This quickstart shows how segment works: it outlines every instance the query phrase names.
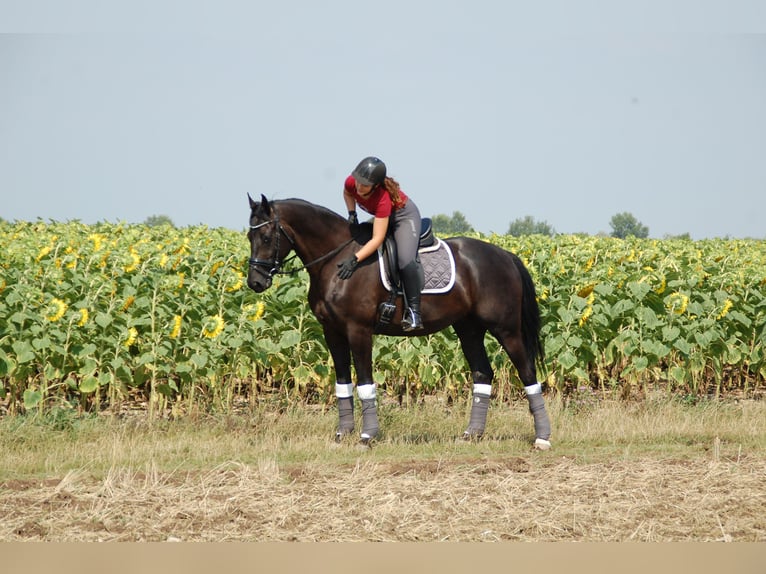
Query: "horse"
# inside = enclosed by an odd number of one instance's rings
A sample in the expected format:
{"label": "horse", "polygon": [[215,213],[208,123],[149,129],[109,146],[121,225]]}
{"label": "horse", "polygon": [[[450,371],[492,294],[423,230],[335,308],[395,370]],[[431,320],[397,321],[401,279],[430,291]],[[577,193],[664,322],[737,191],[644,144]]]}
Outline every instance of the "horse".
{"label": "horse", "polygon": [[[534,284],[528,271],[517,255],[479,239],[456,237],[444,240],[452,250],[456,275],[453,287],[446,293],[422,296],[421,311],[424,329],[406,333],[401,326],[403,303],[397,299],[396,309],[389,323],[381,327],[379,305],[390,298],[381,280],[379,258],[372,256],[359,263],[356,272],[346,281],[337,276],[339,262],[351,256],[364,240],[353,234],[346,219],[331,210],[301,199],[268,200],[263,194],[258,202],[248,194],[250,210],[248,237],[250,252],[247,286],[258,294],[269,288],[275,275],[306,270],[310,279],[308,302],[319,323],[334,364],[338,413],[337,442],[354,433],[355,426],[352,371],[352,359],[356,375],[356,390],[362,409],[361,444],[369,446],[379,433],[376,394],[372,363],[373,336],[377,333],[393,336],[419,336],[431,334],[451,326],[457,335],[473,379],[472,402],[469,423],[462,437],[467,440],[479,440],[484,433],[494,374],[483,342],[487,331],[497,339],[515,367],[524,386],[535,429],[534,449],[549,450],[551,429],[535,364],[542,361],[543,349],[539,334],[541,321]],[[282,267],[291,251],[304,265],[299,269],[284,271]]]}

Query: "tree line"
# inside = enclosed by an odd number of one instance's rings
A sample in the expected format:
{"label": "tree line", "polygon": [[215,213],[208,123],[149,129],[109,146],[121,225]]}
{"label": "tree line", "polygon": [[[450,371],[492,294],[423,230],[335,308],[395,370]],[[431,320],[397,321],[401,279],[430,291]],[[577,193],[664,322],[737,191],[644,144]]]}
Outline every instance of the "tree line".
{"label": "tree line", "polygon": [[[638,220],[635,216],[628,212],[623,212],[614,215],[610,220],[611,232],[611,237],[624,238],[631,236],[638,238],[646,238],[649,234],[649,228]],[[506,234],[511,236],[538,235],[556,236],[555,228],[546,221],[535,220],[532,216],[528,215],[511,221]],[[456,235],[474,232],[474,229],[461,212],[456,211],[450,216],[443,214],[437,214],[432,217],[432,224],[435,232],[447,235]],[[680,237],[688,237],[687,233]]]}

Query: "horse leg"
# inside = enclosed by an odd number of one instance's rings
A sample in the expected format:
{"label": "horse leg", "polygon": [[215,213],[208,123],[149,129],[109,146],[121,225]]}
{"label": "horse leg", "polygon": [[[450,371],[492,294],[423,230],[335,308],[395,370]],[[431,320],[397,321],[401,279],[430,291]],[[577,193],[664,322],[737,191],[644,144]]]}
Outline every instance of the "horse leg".
{"label": "horse leg", "polygon": [[491,392],[491,384],[494,374],[489,361],[484,344],[485,329],[471,324],[461,323],[454,326],[460,341],[462,349],[471,370],[473,381],[472,397],[473,397],[470,417],[468,427],[463,434],[463,439],[468,440],[481,438],[485,430]]}
{"label": "horse leg", "polygon": [[366,445],[377,436],[379,429],[379,422],[377,412],[376,387],[372,375],[372,331],[368,329],[358,328],[352,330],[349,337],[350,345],[357,377],[357,394],[360,400],[362,409],[362,423],[361,442]]}
{"label": "horse leg", "polygon": [[355,424],[354,416],[353,384],[351,375],[350,352],[349,343],[345,336],[332,329],[324,328],[324,336],[333,360],[336,373],[336,382],[335,387],[339,418],[339,424],[336,433],[336,441],[340,441],[343,436],[353,433]]}
{"label": "horse leg", "polygon": [[533,417],[536,438],[534,445],[537,450],[548,450],[551,446],[550,440],[551,430],[549,418],[545,406],[541,385],[537,380],[534,361],[529,360],[521,335],[505,335],[493,332],[516,368],[523,383],[530,411]]}

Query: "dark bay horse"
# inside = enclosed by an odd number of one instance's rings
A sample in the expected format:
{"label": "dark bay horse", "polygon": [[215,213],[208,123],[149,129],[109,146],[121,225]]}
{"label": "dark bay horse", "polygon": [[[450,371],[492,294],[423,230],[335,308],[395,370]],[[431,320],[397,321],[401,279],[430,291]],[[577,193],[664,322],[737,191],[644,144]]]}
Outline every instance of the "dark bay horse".
{"label": "dark bay horse", "polygon": [[[293,250],[310,276],[309,303],[321,326],[334,363],[339,416],[337,439],[354,431],[352,358],[357,378],[357,395],[362,406],[362,443],[369,443],[379,432],[372,362],[373,335],[376,331],[379,304],[390,298],[381,281],[378,258],[373,256],[362,262],[350,280],[342,280],[337,276],[338,264],[359,248],[344,217],[327,209],[299,199],[268,201],[263,195],[258,203],[248,196],[251,211],[248,236],[251,252],[247,285],[257,293],[271,287],[273,276],[279,273],[287,255]],[[463,436],[468,439],[481,437],[485,429],[493,372],[483,343],[487,331],[497,339],[512,361],[525,387],[536,435],[535,448],[550,449],[550,425],[536,373],[536,361],[542,357],[542,346],[539,338],[540,318],[533,282],[527,269],[516,255],[483,241],[463,237],[446,239],[452,250],[457,274],[454,286],[447,294],[423,295],[421,311],[425,329],[414,334],[425,335],[453,326],[473,376],[473,399],[469,425]],[[414,336],[401,329],[402,304],[400,299],[391,323],[376,332],[397,336]]]}

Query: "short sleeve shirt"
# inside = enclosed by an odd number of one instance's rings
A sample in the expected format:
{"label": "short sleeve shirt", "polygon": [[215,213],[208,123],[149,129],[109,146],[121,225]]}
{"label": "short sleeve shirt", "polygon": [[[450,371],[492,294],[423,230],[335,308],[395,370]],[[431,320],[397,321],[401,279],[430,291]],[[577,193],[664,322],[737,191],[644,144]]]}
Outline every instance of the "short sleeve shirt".
{"label": "short sleeve shirt", "polygon": [[377,218],[386,218],[390,216],[394,210],[402,208],[407,202],[408,198],[404,192],[400,190],[400,201],[394,205],[388,192],[383,186],[377,186],[368,197],[363,198],[356,192],[356,184],[354,176],[350,175],[345,179],[344,190],[351,195],[362,209]]}

